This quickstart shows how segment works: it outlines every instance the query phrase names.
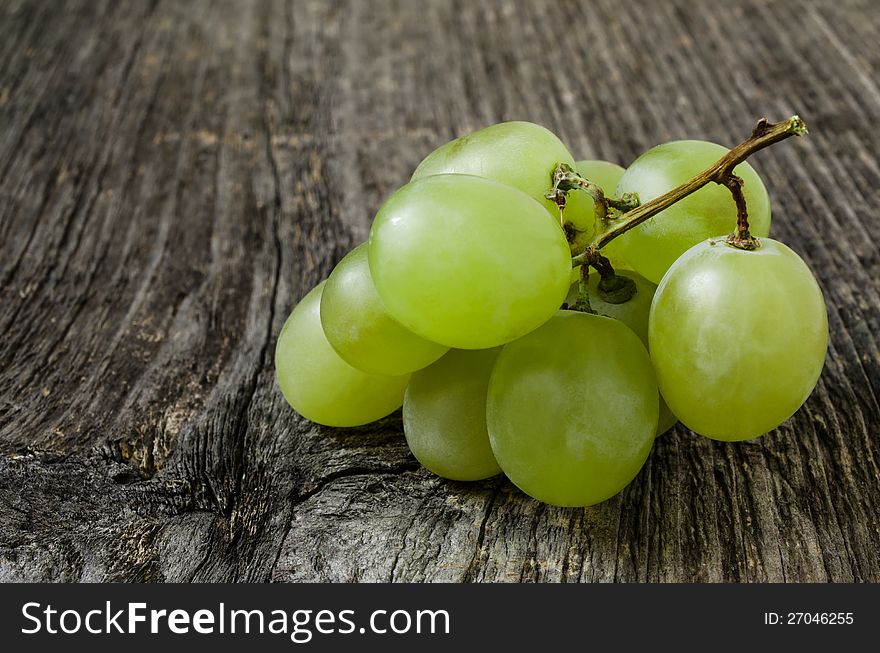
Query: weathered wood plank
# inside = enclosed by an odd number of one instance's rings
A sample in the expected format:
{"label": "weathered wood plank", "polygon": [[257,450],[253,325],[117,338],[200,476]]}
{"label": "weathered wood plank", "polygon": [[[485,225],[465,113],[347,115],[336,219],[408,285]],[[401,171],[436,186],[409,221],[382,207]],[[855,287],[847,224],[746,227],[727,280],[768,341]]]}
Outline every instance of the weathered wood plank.
{"label": "weathered wood plank", "polygon": [[[158,2],[123,3],[6,2],[0,5],[0,560],[0,580],[880,581],[880,179],[878,121],[880,112],[880,11],[872,0],[710,3],[641,1],[460,3],[262,2]],[[290,309],[368,230],[372,214],[431,148],[465,131],[505,119],[531,119],[555,130],[578,156],[627,162],[658,141],[702,137],[730,144],[745,134],[756,116],[782,117],[802,112],[814,133],[754,157],[774,201],[774,232],[808,260],[827,296],[831,337],[828,362],[817,390],[796,417],[758,442],[721,445],[679,429],[659,439],[643,472],[623,494],[593,509],[567,510],[539,505],[499,478],[475,484],[444,482],[421,469],[407,451],[398,414],[369,427],[341,431],[309,424],[289,410],[273,384],[274,339]]]}

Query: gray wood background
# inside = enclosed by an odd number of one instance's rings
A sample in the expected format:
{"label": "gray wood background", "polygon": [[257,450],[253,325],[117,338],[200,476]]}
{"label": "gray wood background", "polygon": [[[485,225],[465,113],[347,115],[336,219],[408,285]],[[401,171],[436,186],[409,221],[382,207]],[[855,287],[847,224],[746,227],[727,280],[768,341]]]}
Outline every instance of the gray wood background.
{"label": "gray wood background", "polygon": [[[880,165],[880,10],[873,0],[788,1],[382,2],[4,2],[0,3],[0,580],[240,581],[880,581]],[[399,414],[368,427],[343,431],[311,425],[287,408],[274,383],[272,357],[276,335],[292,307],[349,248],[365,239],[374,210],[432,148],[464,132],[507,118],[537,121],[557,132],[578,158],[605,158],[625,164],[656,143],[687,136],[732,144],[748,134],[758,116],[783,119],[795,112],[807,119],[813,135],[778,145],[752,159],[772,193],[775,235],[796,249],[815,270],[828,301],[831,341],[827,364],[817,390],[794,419],[755,443],[717,444],[680,428],[658,440],[644,471],[622,495],[589,510],[562,510],[532,502],[501,478],[474,484],[446,482],[420,469],[405,447]]]}

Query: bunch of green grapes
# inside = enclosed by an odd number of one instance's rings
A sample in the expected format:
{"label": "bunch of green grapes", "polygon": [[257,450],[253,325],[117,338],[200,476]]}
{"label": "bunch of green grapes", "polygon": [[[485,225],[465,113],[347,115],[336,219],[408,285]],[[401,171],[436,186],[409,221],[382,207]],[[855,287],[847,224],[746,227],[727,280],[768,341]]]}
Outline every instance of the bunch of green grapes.
{"label": "bunch of green grapes", "polygon": [[[481,480],[502,473],[532,498],[560,506],[589,506],[613,497],[637,476],[656,438],[678,422],[700,434],[720,440],[747,440],[776,428],[799,408],[817,383],[827,348],[827,321],[822,293],[807,266],[793,251],[769,237],[770,209],[766,191],[756,172],[744,162],[737,167],[758,247],[746,251],[725,239],[737,223],[737,209],[727,189],[707,185],[615,239],[600,250],[607,262],[589,259],[595,269],[573,267],[572,260],[628,216],[581,187],[600,188],[607,197],[631,196],[646,202],[687,181],[726,154],[721,146],[699,141],[672,142],[652,149],[626,169],[606,161],[575,161],[563,143],[547,129],[525,121],[496,124],[445,144],[422,160],[409,182],[392,194],[377,211],[367,242],[356,247],[293,310],[278,338],[275,358],[278,381],[284,397],[301,416],[327,426],[354,426],[380,419],[402,407],[404,434],[413,454],[430,472],[457,481]],[[560,169],[591,183],[563,189],[565,202],[557,202]]]}

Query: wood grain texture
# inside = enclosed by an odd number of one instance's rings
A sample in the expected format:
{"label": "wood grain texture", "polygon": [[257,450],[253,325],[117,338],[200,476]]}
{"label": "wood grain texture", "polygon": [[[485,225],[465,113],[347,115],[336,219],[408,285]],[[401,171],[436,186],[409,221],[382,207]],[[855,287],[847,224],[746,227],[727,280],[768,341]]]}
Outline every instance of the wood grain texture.
{"label": "wood grain texture", "polygon": [[[533,2],[69,2],[5,1],[0,14],[0,580],[252,581],[880,581],[880,142],[880,10],[874,0],[675,2],[620,0]],[[808,121],[813,135],[760,152],[752,161],[772,193],[775,234],[803,256],[816,273],[828,301],[831,343],[821,383],[800,413],[776,431],[752,443],[723,445],[679,428],[658,440],[643,472],[619,497],[585,511],[536,504],[499,477],[476,485],[443,481],[421,469],[405,448],[399,414],[368,427],[340,431],[311,424],[288,409],[274,383],[272,356],[276,335],[293,305],[366,235],[375,210],[432,148],[466,131],[509,118],[539,121],[559,134],[578,158],[604,158],[625,164],[657,142],[697,137],[732,144],[747,134],[758,116],[780,119],[796,112]]]}

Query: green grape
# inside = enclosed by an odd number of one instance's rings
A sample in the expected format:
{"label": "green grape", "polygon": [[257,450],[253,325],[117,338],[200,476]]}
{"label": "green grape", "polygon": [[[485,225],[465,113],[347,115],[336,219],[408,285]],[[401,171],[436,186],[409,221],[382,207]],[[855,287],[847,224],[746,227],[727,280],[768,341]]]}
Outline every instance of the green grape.
{"label": "green grape", "polygon": [[487,423],[491,445],[499,465],[512,482],[535,499],[561,506],[587,506],[606,500],[624,488],[637,475],[650,450],[658,424],[658,393],[650,358],[635,334],[620,322],[606,317],[562,310],[542,327],[504,347],[490,379],[487,402]]}
{"label": "green grape", "polygon": [[530,122],[512,121],[492,125],[449,142],[432,152],[419,164],[412,177],[413,181],[432,175],[451,173],[474,175],[496,180],[519,189],[541,203],[558,220],[559,212],[554,202],[547,200],[544,196],[552,186],[552,174],[558,163],[574,164],[573,158],[559,138],[542,126]]}
{"label": "green grape", "polygon": [[[621,321],[637,335],[645,347],[648,347],[648,326],[650,309],[657,286],[648,281],[632,270],[615,270],[618,275],[632,279],[635,284],[636,291],[632,298],[625,302],[617,304],[611,303],[603,299],[598,287],[600,279],[599,274],[592,270],[588,278],[588,285],[591,308],[599,314]],[[672,428],[678,421],[661,395],[659,410],[660,414],[657,433],[658,436]],[[576,302],[578,294],[578,285],[574,284],[571,288],[565,302],[571,306]]]}
{"label": "green grape", "polygon": [[[611,303],[603,299],[598,287],[600,276],[595,270],[591,269],[588,278],[589,297],[592,309],[598,313],[621,321],[634,331],[641,341],[647,348],[648,320],[652,299],[657,286],[648,281],[632,270],[615,270],[617,275],[631,279],[635,284],[636,291],[632,298],[622,303],[617,304]],[[574,284],[570,289],[565,302],[572,306],[577,299],[578,291],[578,285]]]}
{"label": "green grape", "polygon": [[[578,254],[585,248],[595,234],[595,212],[593,198],[583,190],[574,190],[569,192],[564,214],[566,221],[571,223],[578,231],[577,237],[571,244],[572,253]],[[609,196],[614,196],[620,179],[626,171],[620,165],[600,160],[583,160],[575,163],[575,170],[583,177],[596,184]],[[610,260],[615,269],[629,267],[623,256],[619,236],[602,248],[601,253]]]}
{"label": "green grape", "polygon": [[369,265],[374,284],[389,314],[418,336],[453,348],[480,349],[497,346],[521,336],[548,320],[561,304],[568,290],[571,263],[568,245],[559,225],[537,202],[515,188],[488,179],[467,175],[435,175],[409,183],[392,195],[380,209],[372,226],[369,243]]}
{"label": "green grape", "polygon": [[467,481],[485,479],[501,472],[490,447],[486,424],[486,397],[489,378],[501,348],[480,350],[451,350],[434,364],[413,374],[406,393],[403,410],[404,431],[411,450],[420,463],[435,474],[449,479]]}
{"label": "green grape", "polygon": [[822,293],[808,267],[791,249],[776,241],[764,237],[758,250],[744,251],[728,245],[722,240],[709,240],[695,246],[677,260],[664,277],[654,297],[649,322],[650,350],[662,392],[674,413],[691,430],[714,439],[730,441],[750,439],[778,427],[800,407],[815,386],[823,366],[827,345],[827,317]]}
{"label": "green grape", "polygon": [[340,358],[325,337],[321,324],[320,313],[321,295],[326,282],[322,282],[304,297],[289,316],[279,336],[275,352],[276,373],[282,393],[290,405],[303,416],[312,421],[329,426],[354,426],[369,423],[389,414],[401,406],[410,375],[384,376],[369,374],[353,367]]}
{"label": "green grape", "polygon": [[[708,238],[733,232],[736,224],[736,207],[728,188],[711,183],[704,187],[617,238],[623,255],[629,266],[654,283],[658,283],[666,271],[679,256],[692,246]],[[708,168],[728,152],[727,148],[705,141],[688,140],[671,142],[653,148],[638,158],[626,171],[617,186],[617,195],[627,192],[637,192],[642,204],[667,192]],[[733,171],[744,180],[743,191],[747,203],[752,234],[759,237],[768,236],[771,218],[769,197],[760,178],[751,166],[745,162],[738,165]]]}
{"label": "green grape", "polygon": [[355,248],[338,263],[328,279],[321,298],[321,322],[327,339],[339,355],[352,366],[372,374],[402,375],[424,367],[442,356],[448,348],[417,336],[391,317],[385,309],[370,276],[366,242]]}

